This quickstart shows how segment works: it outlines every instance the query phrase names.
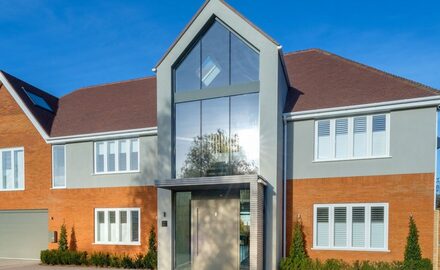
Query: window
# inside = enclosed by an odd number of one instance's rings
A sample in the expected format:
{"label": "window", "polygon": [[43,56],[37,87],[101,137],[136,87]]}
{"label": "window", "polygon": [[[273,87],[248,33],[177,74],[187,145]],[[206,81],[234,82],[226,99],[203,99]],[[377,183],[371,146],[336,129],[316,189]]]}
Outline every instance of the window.
{"label": "window", "polygon": [[205,176],[233,175],[254,174],[258,173],[259,159],[259,115],[258,110],[259,98],[258,93],[248,94],[175,104],[176,118],[175,122],[176,128],[175,146],[176,152],[175,167],[176,178],[185,178]]}
{"label": "window", "polygon": [[0,190],[24,190],[24,152],[23,148],[16,148],[12,149],[0,149],[0,173],[1,179]]}
{"label": "window", "polygon": [[95,241],[97,244],[136,245],[140,244],[140,208],[119,208],[117,209],[95,209]]}
{"label": "window", "polygon": [[368,203],[364,204],[336,204],[314,205],[314,240],[313,245],[315,249],[331,249],[354,250],[369,250],[386,251],[388,247],[388,204],[384,203]]}
{"label": "window", "polygon": [[42,108],[51,112],[53,112],[53,110],[50,106],[46,101],[45,99],[38,95],[29,91],[27,91],[23,86],[22,88],[34,105],[38,106]]}
{"label": "window", "polygon": [[251,47],[239,37],[220,22],[216,20],[195,44],[185,57],[177,66],[174,71],[175,85],[175,91],[180,92],[213,88],[246,83],[255,82],[259,80],[259,56],[257,51]]}
{"label": "window", "polygon": [[52,148],[52,159],[53,165],[52,169],[53,173],[52,187],[55,188],[65,188],[66,186],[66,175],[65,146],[63,145],[54,145]]}
{"label": "window", "polygon": [[95,174],[111,173],[134,172],[139,171],[139,139],[125,139],[110,141],[95,142]]}
{"label": "window", "polygon": [[390,125],[389,114],[380,114],[378,115],[362,116],[334,119],[320,120],[315,122],[315,160],[337,160],[363,158],[385,157],[389,156],[389,135]]}

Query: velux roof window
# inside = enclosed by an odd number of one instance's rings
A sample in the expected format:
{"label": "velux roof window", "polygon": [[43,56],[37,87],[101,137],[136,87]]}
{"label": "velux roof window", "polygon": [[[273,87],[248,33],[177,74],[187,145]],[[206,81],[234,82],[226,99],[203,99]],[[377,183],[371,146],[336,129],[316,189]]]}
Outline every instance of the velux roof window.
{"label": "velux roof window", "polygon": [[53,112],[53,110],[50,106],[46,101],[45,99],[38,95],[34,93],[27,91],[23,86],[22,88],[23,90],[27,95],[30,99],[34,105],[38,106],[51,112]]}

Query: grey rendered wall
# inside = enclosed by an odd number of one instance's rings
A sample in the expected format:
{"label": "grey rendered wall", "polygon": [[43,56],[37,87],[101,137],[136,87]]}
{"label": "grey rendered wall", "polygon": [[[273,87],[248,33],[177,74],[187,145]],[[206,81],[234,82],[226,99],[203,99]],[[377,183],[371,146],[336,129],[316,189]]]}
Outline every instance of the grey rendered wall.
{"label": "grey rendered wall", "polygon": [[342,161],[313,162],[314,156],[314,120],[307,120],[288,123],[288,164],[287,179],[297,179],[314,178],[379,175],[422,173],[431,173],[435,171],[436,127],[436,108],[420,108],[411,110],[391,111],[390,116],[390,158]]}
{"label": "grey rendered wall", "polygon": [[82,142],[66,144],[66,182],[67,188],[85,188],[108,187],[153,185],[156,177],[157,163],[157,136],[144,136],[139,138],[140,152],[140,172],[134,173],[103,174],[99,175],[94,174],[94,142]]}

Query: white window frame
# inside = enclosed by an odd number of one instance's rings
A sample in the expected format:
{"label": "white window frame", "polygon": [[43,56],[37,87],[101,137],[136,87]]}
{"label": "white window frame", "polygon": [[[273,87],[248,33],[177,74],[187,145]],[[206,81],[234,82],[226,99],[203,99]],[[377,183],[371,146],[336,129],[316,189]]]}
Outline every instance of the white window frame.
{"label": "white window frame", "polygon": [[[25,177],[25,154],[24,147],[15,147],[11,148],[4,148],[0,149],[0,192],[3,191],[21,191],[25,190],[25,182],[26,184]],[[23,153],[23,159],[22,163],[23,173],[23,187],[21,188],[3,189],[2,183],[3,181],[3,159],[2,161],[3,156],[2,153],[5,152],[11,152],[11,166],[13,173],[13,178],[14,176],[14,167],[15,163],[14,156],[13,152],[18,150],[21,150]]]}
{"label": "white window frame", "polygon": [[[359,115],[346,117],[342,117],[331,119],[321,119],[315,121],[314,144],[314,162],[330,161],[353,160],[371,159],[380,158],[390,158],[390,113],[377,113],[379,114],[363,115]],[[372,125],[373,117],[380,115],[385,115],[386,121],[386,143],[385,155],[372,155],[372,145],[373,129]],[[367,154],[364,156],[354,156],[354,137],[353,126],[354,118],[358,117],[366,117],[367,123],[367,130],[366,134],[367,138]],[[336,158],[336,135],[335,126],[336,120],[340,119],[348,119],[348,156],[341,158]],[[318,151],[318,123],[321,121],[330,121],[330,148],[331,150],[329,158],[319,158]]]}
{"label": "white window frame", "polygon": [[[314,204],[313,221],[313,250],[337,250],[360,251],[385,252],[389,252],[388,246],[389,218],[389,203],[340,203],[336,204]],[[371,216],[371,207],[384,207],[384,248],[370,248]],[[334,207],[347,207],[347,247],[335,247],[333,239],[334,237]],[[365,207],[365,247],[352,247],[352,211],[353,207]],[[329,208],[329,221],[328,246],[317,246],[317,208]]]}
{"label": "white window frame", "polygon": [[[123,138],[125,139],[120,139],[101,141],[95,141],[94,144],[94,174],[98,175],[107,174],[119,174],[132,173],[136,173],[140,172],[140,149],[141,147],[139,138]],[[127,161],[126,165],[128,170],[120,171],[119,168],[119,141],[127,141]],[[115,142],[115,171],[108,171],[107,165],[108,155],[108,142]],[[137,140],[138,146],[137,170],[130,170],[131,166],[131,162],[130,141],[132,140]],[[103,171],[98,173],[97,168],[97,145],[100,143],[104,143],[104,158]]]}
{"label": "white window frame", "polygon": [[[52,189],[65,189],[67,185],[67,168],[66,149],[66,145],[54,145],[52,147]],[[55,172],[54,153],[54,148],[56,147],[60,147],[62,146],[64,149],[64,186],[55,186]]]}
{"label": "white window frame", "polygon": [[[94,217],[94,230],[95,240],[94,244],[99,245],[141,245],[141,208],[95,208]],[[108,237],[106,241],[98,241],[98,212],[104,212],[104,235],[108,236],[109,219],[108,219],[110,211],[115,211],[116,227],[117,235],[120,236],[120,211],[127,211],[127,223],[130,239],[131,237],[132,228],[131,215],[131,211],[138,211],[138,241],[108,241]]]}

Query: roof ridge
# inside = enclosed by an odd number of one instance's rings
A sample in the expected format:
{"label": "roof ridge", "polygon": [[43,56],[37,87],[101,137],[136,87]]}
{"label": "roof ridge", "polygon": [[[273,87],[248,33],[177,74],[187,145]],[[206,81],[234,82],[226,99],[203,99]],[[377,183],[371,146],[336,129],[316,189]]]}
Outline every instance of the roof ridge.
{"label": "roof ridge", "polygon": [[81,87],[74,90],[68,93],[61,97],[62,98],[70,95],[79,91],[87,90],[93,88],[107,86],[119,84],[124,83],[132,82],[149,79],[156,78],[155,74],[150,76],[142,77],[130,79],[119,81],[104,83],[93,85]]}
{"label": "roof ridge", "polygon": [[398,79],[403,82],[410,85],[422,88],[427,91],[431,92],[431,93],[436,95],[440,95],[440,90],[435,88],[416,81],[399,76],[386,71],[381,70],[377,68],[352,60],[347,58],[325,50],[317,48],[312,48],[308,49],[296,51],[287,53],[284,55],[291,55],[295,54],[315,51],[322,54],[328,55],[346,62],[352,65],[355,65],[361,68],[369,70],[378,74],[392,78]]}

